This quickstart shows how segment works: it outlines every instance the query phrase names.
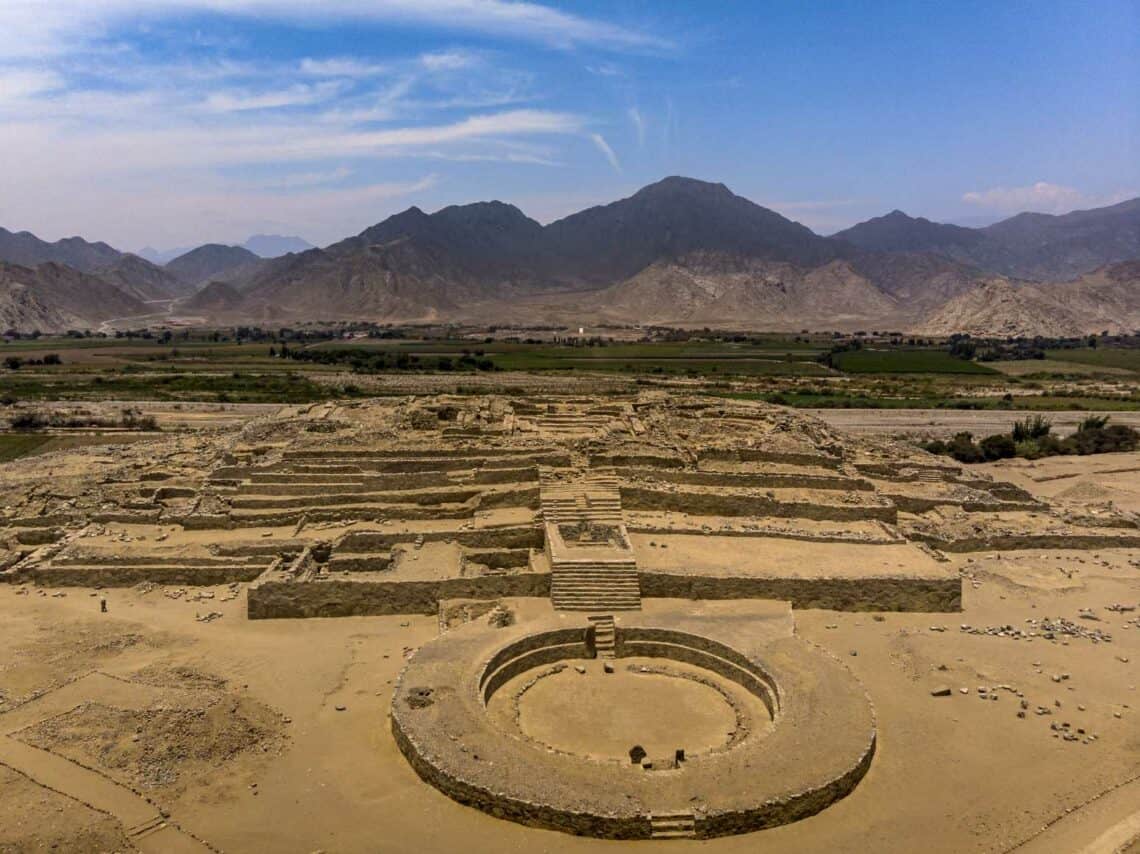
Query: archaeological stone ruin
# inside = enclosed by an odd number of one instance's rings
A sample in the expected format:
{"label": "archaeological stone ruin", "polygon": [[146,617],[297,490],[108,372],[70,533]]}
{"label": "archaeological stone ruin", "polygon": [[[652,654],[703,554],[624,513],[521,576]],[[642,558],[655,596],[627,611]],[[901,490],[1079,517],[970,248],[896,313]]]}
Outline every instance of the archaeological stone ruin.
{"label": "archaeological stone ruin", "polygon": [[[81,450],[82,467],[27,459],[8,466],[0,531],[0,581],[34,591],[159,585],[188,590],[221,585],[245,597],[249,620],[291,620],[409,614],[438,615],[440,636],[409,655],[392,700],[389,725],[399,749],[421,778],[453,799],[504,819],[580,835],[619,839],[716,837],[780,825],[820,812],[854,790],[873,763],[878,736],[873,699],[844,661],[797,636],[797,610],[951,612],[961,609],[963,576],[946,555],[991,549],[1138,547],[1140,534],[1128,513],[1059,507],[901,443],[841,436],[812,418],[761,403],[653,394],[624,397],[409,397],[292,407],[234,430],[185,434],[122,448]],[[612,727],[597,733],[588,716],[600,706],[612,715]]]}

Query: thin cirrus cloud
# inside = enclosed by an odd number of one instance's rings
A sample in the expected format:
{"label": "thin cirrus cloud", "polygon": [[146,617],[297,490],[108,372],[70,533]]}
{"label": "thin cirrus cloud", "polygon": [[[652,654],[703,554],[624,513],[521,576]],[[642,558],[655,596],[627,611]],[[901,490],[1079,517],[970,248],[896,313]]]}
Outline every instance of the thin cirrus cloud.
{"label": "thin cirrus cloud", "polygon": [[383,64],[363,61],[351,58],[335,58],[317,59],[306,57],[300,63],[299,70],[304,75],[312,77],[327,77],[359,79],[385,75],[392,72],[391,66]]}
{"label": "thin cirrus cloud", "polygon": [[76,40],[102,36],[124,22],[148,22],[168,16],[202,13],[244,18],[327,25],[332,22],[367,22],[483,34],[503,38],[534,42],[561,49],[591,47],[600,49],[662,51],[674,48],[672,41],[643,31],[555,9],[538,3],[503,0],[323,0],[319,3],[306,0],[65,0],[5,0],[0,6],[0,32],[7,34],[0,47],[0,56],[35,56],[68,50]]}
{"label": "thin cirrus cloud", "polygon": [[636,134],[639,147],[644,147],[646,131],[646,122],[644,117],[637,106],[633,106],[628,109],[627,113],[634,127]]}
{"label": "thin cirrus cloud", "polygon": [[621,173],[621,164],[614,150],[600,133],[590,133],[589,137],[593,143],[605,157],[616,172]]}

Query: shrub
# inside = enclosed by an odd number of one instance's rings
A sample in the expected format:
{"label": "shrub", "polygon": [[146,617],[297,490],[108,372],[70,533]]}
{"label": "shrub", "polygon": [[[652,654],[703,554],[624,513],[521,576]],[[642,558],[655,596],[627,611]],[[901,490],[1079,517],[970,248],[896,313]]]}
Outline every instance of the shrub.
{"label": "shrub", "polygon": [[964,431],[955,435],[948,445],[948,452],[955,460],[965,463],[972,463],[985,461],[982,452],[974,442],[972,434]]}
{"label": "shrub", "polygon": [[1106,415],[1089,415],[1082,420],[1078,425],[1077,432],[1083,432],[1087,430],[1099,430],[1105,428],[1109,420],[1110,416]]}
{"label": "shrub", "polygon": [[15,415],[11,420],[11,429],[18,431],[30,431],[41,430],[46,426],[46,422],[42,414],[37,411],[26,411]]}
{"label": "shrub", "polygon": [[1082,455],[1135,450],[1140,442],[1140,433],[1125,425],[1114,425],[1105,427],[1095,427],[1082,429],[1065,440],[1065,445],[1069,447],[1069,452]]}
{"label": "shrub", "polygon": [[1014,457],[1017,449],[1014,440],[1007,434],[996,434],[984,438],[979,444],[980,449],[986,460],[990,461]]}
{"label": "shrub", "polygon": [[1022,421],[1015,422],[1011,433],[1012,439],[1016,442],[1021,442],[1030,439],[1039,439],[1049,434],[1052,427],[1051,422],[1039,413]]}

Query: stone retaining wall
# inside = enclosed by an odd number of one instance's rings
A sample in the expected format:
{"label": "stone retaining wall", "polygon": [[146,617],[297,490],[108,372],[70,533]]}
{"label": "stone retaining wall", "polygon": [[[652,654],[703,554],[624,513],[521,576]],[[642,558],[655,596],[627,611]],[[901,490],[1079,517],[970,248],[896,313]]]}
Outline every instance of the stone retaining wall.
{"label": "stone retaining wall", "polygon": [[877,746],[877,736],[873,731],[866,751],[858,763],[844,774],[822,787],[799,793],[779,802],[770,802],[751,810],[713,812],[695,816],[696,837],[705,839],[751,832],[794,822],[814,815],[851,793],[870,768]]}
{"label": "stone retaining wall", "polygon": [[397,544],[409,543],[420,537],[426,542],[441,542],[452,541],[466,548],[486,548],[519,549],[542,548],[544,543],[544,529],[538,526],[519,526],[458,531],[404,532],[356,531],[345,534],[335,545],[335,553],[356,552],[372,552],[389,550]]}
{"label": "stone retaining wall", "polygon": [[912,539],[919,540],[943,551],[956,553],[995,550],[1064,549],[1085,550],[1103,548],[1140,548],[1140,533],[1130,534],[1069,534],[1057,533],[1035,534],[996,534],[972,537],[946,538],[922,532],[907,532]]}
{"label": "stone retaining wall", "polygon": [[760,495],[682,490],[668,491],[629,486],[621,486],[622,507],[627,510],[650,510],[684,512],[694,515],[717,516],[758,516],[811,519],[825,521],[847,521],[873,519],[892,523],[897,521],[897,509],[891,504],[837,504],[825,505],[807,501],[796,502],[780,501]]}
{"label": "stone retaining wall", "polygon": [[279,581],[263,579],[249,589],[247,599],[248,619],[366,616],[401,614],[436,614],[440,600],[461,598],[474,599],[494,599],[508,597],[550,597],[550,575],[546,573],[521,573],[510,575],[496,575],[423,581],[369,580],[343,580],[335,579],[305,582]]}
{"label": "stone retaining wall", "polygon": [[61,587],[129,587],[146,581],[167,585],[208,586],[255,581],[264,571],[266,566],[241,564],[202,566],[192,564],[179,566],[106,565],[51,567],[37,566],[17,570],[13,575],[13,582],[31,581],[44,586]]}
{"label": "stone retaining wall", "polygon": [[712,486],[734,486],[765,489],[772,488],[806,488],[828,490],[874,491],[874,485],[868,480],[846,477],[841,475],[780,473],[776,472],[738,473],[686,470],[667,470],[633,467],[619,467],[616,473],[624,478],[666,482],[670,483]]}
{"label": "stone retaining wall", "polygon": [[795,609],[812,608],[845,611],[883,611],[956,612],[961,610],[961,580],[955,577],[945,579],[890,577],[841,579],[831,578],[808,579],[698,576],[643,571],[639,573],[642,598],[729,599],[773,599],[790,601]]}

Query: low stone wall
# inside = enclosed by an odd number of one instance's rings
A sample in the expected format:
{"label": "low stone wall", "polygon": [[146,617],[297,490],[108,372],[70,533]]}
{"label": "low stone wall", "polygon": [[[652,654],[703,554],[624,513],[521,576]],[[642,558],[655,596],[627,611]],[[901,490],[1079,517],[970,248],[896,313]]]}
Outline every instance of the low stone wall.
{"label": "low stone wall", "polygon": [[658,469],[676,469],[683,468],[687,461],[680,457],[676,457],[648,454],[624,454],[616,451],[616,453],[596,454],[589,457],[589,467],[610,467],[614,466],[627,467],[648,467]]}
{"label": "low stone wall", "polygon": [[1071,534],[1055,533],[1033,534],[994,534],[960,538],[950,537],[946,538],[923,532],[907,532],[912,539],[919,540],[945,552],[1004,551],[1039,549],[1056,549],[1085,550],[1103,548],[1140,548],[1140,533],[1121,534]]}
{"label": "low stone wall", "polygon": [[726,449],[711,449],[698,452],[698,464],[708,461],[721,462],[762,462],[783,463],[795,465],[816,466],[837,469],[843,464],[843,458],[802,452],[772,450],[756,448],[730,448]]}
{"label": "low stone wall", "polygon": [[709,491],[683,490],[669,491],[630,486],[622,486],[621,491],[622,505],[625,510],[650,510],[684,512],[694,515],[723,516],[758,516],[811,519],[825,521],[851,521],[873,519],[892,523],[897,521],[897,508],[888,504],[834,504],[826,505],[808,501],[790,502],[775,500],[763,495],[747,495]]}
{"label": "low stone wall", "polygon": [[39,546],[56,542],[64,537],[65,531],[60,528],[29,528],[15,531],[15,541],[21,545]]}
{"label": "low stone wall", "polygon": [[877,748],[877,736],[873,731],[867,749],[858,763],[844,774],[822,787],[799,793],[779,802],[771,802],[751,810],[713,812],[695,816],[696,837],[705,839],[751,832],[794,822],[814,815],[851,793],[869,769]]}
{"label": "low stone wall", "polygon": [[937,507],[944,506],[959,507],[968,512],[986,512],[991,513],[1007,511],[1043,511],[1047,506],[1037,501],[1006,501],[995,499],[987,501],[983,500],[957,499],[950,496],[940,497],[927,497],[887,493],[880,493],[897,506],[899,511],[910,513],[924,513]]}
{"label": "low stone wall", "polygon": [[833,533],[775,528],[759,528],[755,530],[727,529],[717,529],[711,532],[698,528],[681,528],[670,526],[662,526],[632,522],[626,525],[628,533],[659,535],[688,535],[726,537],[791,539],[812,542],[868,544],[881,545],[906,543],[906,539],[885,529],[877,536],[863,532],[846,532],[838,531]]}
{"label": "low stone wall", "polygon": [[371,580],[343,580],[335,579],[304,582],[262,580],[248,590],[247,613],[249,619],[365,616],[400,614],[436,614],[440,600],[461,598],[472,599],[494,599],[508,597],[550,597],[550,575],[545,573],[522,573],[510,575],[496,575],[423,581]]}
{"label": "low stone wall", "polygon": [[463,547],[476,548],[526,549],[543,547],[544,541],[543,527],[538,526],[518,526],[514,527],[491,528],[457,531],[403,532],[357,531],[347,533],[335,544],[336,553],[355,552],[372,552],[388,550],[398,544],[411,542],[421,536],[424,542],[438,542],[453,541]]}
{"label": "low stone wall", "polygon": [[464,556],[467,561],[484,565],[492,569],[498,569],[521,568],[529,565],[530,548],[520,549],[464,550]]}
{"label": "low stone wall", "polygon": [[727,599],[774,599],[790,601],[797,609],[811,608],[844,611],[881,611],[956,612],[961,610],[961,580],[956,577],[943,579],[891,577],[841,579],[831,578],[810,579],[697,576],[641,571],[639,575],[642,598]]}
{"label": "low stone wall", "polygon": [[536,802],[530,802],[467,783],[428,761],[424,748],[414,743],[401,725],[401,716],[394,712],[391,717],[391,729],[398,748],[421,779],[459,803],[479,809],[497,818],[510,820],[523,825],[561,831],[573,835],[626,840],[651,838],[651,825],[647,816],[603,816],[584,811],[575,812]]}
{"label": "low stone wall", "polygon": [[105,564],[96,566],[32,567],[16,571],[12,577],[16,583],[28,581],[51,587],[129,587],[144,582],[168,585],[209,586],[241,582],[252,582],[264,572],[266,566],[240,564],[201,566],[191,564],[180,566],[118,566]]}
{"label": "low stone wall", "polygon": [[738,684],[761,700],[770,714],[775,715],[778,710],[777,692],[774,684],[753,672],[753,667],[745,668],[708,652],[694,645],[683,645],[648,639],[635,640],[627,636],[623,643],[619,657],[637,657],[658,658],[690,664],[715,673]]}
{"label": "low stone wall", "polygon": [[855,469],[861,473],[876,478],[908,482],[919,480],[918,472],[934,472],[944,476],[949,480],[954,481],[962,472],[962,467],[901,461],[897,463],[855,463]]}
{"label": "low stone wall", "polygon": [[247,495],[233,497],[230,504],[236,509],[271,509],[349,507],[354,504],[392,504],[430,506],[449,504],[463,504],[478,498],[482,493],[478,490],[468,488],[428,491],[386,492],[339,492],[330,488],[318,494],[271,496]]}
{"label": "low stone wall", "polygon": [[[493,674],[509,662],[535,650],[553,646],[580,645],[574,653],[583,658],[594,657],[588,647],[587,641],[588,627],[578,627],[544,632],[527,635],[520,639],[503,647],[495,653],[485,665],[480,676],[479,686],[483,690]],[[484,691],[484,702],[493,693]]]}
{"label": "low stone wall", "polygon": [[764,489],[773,488],[805,488],[829,490],[874,491],[874,486],[869,480],[847,477],[837,474],[833,475],[804,473],[800,474],[771,472],[739,473],[686,470],[668,470],[634,467],[620,467],[616,473],[627,479],[654,480],[670,483],[710,486],[733,486]]}

